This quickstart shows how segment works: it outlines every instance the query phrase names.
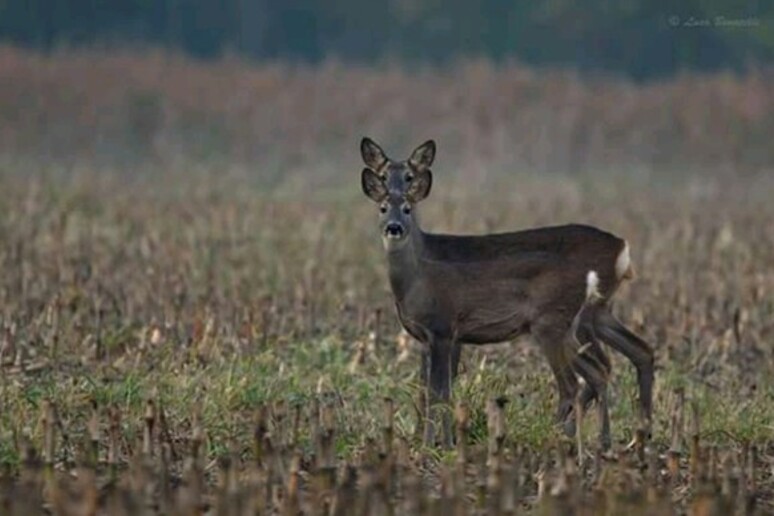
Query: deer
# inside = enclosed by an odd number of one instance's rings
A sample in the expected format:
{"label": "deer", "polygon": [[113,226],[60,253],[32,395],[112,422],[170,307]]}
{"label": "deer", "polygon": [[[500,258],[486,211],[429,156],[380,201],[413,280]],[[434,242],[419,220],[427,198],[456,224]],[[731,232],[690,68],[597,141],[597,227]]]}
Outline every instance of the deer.
{"label": "deer", "polygon": [[420,378],[424,385],[423,420],[423,443],[429,446],[440,444],[447,448],[453,445],[450,405],[452,384],[458,372],[462,346],[501,343],[528,335],[538,344],[554,376],[559,398],[555,421],[569,437],[575,434],[577,406],[585,410],[595,401],[600,425],[598,441],[604,451],[611,448],[607,395],[611,364],[602,344],[626,356],[636,370],[639,399],[639,416],[647,437],[650,431],[654,374],[654,351],[649,344],[621,323],[612,313],[610,300],[622,282],[635,277],[628,241],[590,225],[570,224],[483,235],[456,235],[425,232],[420,226],[416,206],[429,196],[433,182],[432,166],[437,150],[433,139],[420,144],[405,161],[391,160],[374,140],[364,136],[359,149],[365,166],[361,175],[362,192],[379,206],[379,230],[387,261],[387,273],[399,322],[406,332],[422,345]]}

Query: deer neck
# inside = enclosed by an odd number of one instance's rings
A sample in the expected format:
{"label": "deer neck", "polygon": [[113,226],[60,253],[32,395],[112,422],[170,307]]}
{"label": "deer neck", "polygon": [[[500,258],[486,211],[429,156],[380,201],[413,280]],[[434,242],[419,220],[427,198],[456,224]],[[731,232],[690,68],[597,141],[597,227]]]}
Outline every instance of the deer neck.
{"label": "deer neck", "polygon": [[407,295],[420,277],[421,271],[420,265],[425,243],[425,236],[419,227],[414,227],[409,236],[409,240],[400,249],[390,250],[387,253],[389,278],[393,292],[399,304]]}

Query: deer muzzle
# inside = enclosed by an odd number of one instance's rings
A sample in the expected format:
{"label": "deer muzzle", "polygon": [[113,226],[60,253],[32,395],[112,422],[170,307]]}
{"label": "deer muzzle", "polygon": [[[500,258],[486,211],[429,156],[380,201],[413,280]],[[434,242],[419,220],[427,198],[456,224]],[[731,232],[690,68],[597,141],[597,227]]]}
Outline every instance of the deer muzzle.
{"label": "deer muzzle", "polygon": [[400,239],[405,235],[405,230],[402,224],[394,222],[386,224],[384,231],[385,238],[390,239]]}

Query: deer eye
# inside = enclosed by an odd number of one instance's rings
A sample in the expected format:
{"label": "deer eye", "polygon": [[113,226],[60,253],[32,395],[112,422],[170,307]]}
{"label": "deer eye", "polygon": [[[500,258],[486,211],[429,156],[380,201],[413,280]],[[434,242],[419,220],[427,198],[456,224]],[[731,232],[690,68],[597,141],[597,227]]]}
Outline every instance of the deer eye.
{"label": "deer eye", "polygon": [[407,172],[404,178],[407,183],[410,182],[414,179],[414,175],[411,172]]}
{"label": "deer eye", "polygon": [[386,204],[381,204],[379,208],[380,212],[383,214],[387,212],[388,208]]}
{"label": "deer eye", "polygon": [[411,206],[408,204],[404,204],[402,208],[402,212],[406,215],[410,214],[411,212]]}

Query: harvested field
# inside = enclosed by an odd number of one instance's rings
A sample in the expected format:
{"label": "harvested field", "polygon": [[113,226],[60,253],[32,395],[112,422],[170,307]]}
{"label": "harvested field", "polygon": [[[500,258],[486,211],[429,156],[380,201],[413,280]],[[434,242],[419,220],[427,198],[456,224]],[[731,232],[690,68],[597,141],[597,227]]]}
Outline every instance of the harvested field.
{"label": "harvested field", "polygon": [[[608,140],[571,151],[564,140],[556,140],[557,156],[578,152],[590,158],[585,166],[559,166],[506,143],[523,133],[505,131],[497,101],[486,94],[460,112],[446,106],[430,85],[446,81],[425,71],[405,108],[353,103],[359,113],[344,112],[344,98],[332,98],[324,113],[315,111],[309,126],[292,120],[289,106],[328,79],[333,85],[356,79],[376,90],[412,82],[398,72],[327,68],[321,71],[246,70],[245,77],[272,72],[288,104],[265,156],[251,157],[233,147],[205,159],[185,154],[199,140],[164,122],[130,159],[104,160],[97,143],[129,149],[123,129],[114,136],[99,119],[93,127],[73,116],[108,100],[86,95],[74,104],[53,97],[52,83],[67,91],[67,55],[51,60],[5,52],[0,93],[5,121],[22,71],[42,88],[28,95],[54,103],[1,128],[0,199],[0,513],[31,514],[44,510],[60,514],[265,514],[352,514],[574,512],[579,514],[764,513],[774,512],[774,295],[774,174],[770,147],[758,146],[754,164],[742,156],[754,143],[745,135],[733,149],[720,128],[684,112],[699,128],[697,148],[670,134],[676,157],[661,169],[633,142],[656,141],[652,127],[619,146]],[[619,292],[614,312],[657,349],[654,438],[644,448],[624,449],[637,430],[635,377],[629,363],[615,355],[610,397],[614,448],[609,456],[597,454],[593,416],[583,423],[582,453],[553,426],[555,392],[547,365],[531,341],[465,348],[453,396],[458,405],[458,448],[449,452],[424,448],[417,434],[418,356],[414,343],[401,334],[392,306],[374,207],[359,191],[359,135],[382,130],[395,157],[426,136],[440,143],[433,194],[421,207],[424,228],[457,233],[500,231],[574,221],[594,224],[628,238],[638,277]],[[745,79],[684,77],[660,86],[610,85],[636,107],[657,88],[675,92],[691,81],[721,92],[754,87],[766,75]],[[253,137],[269,134],[272,123],[257,114],[244,130],[236,126],[241,108],[236,108],[228,133],[246,149]],[[471,109],[491,112],[498,137],[468,135]],[[538,75],[548,85],[606,98],[581,78],[554,79]],[[412,101],[438,116],[407,128],[405,138],[397,133],[413,112]],[[556,118],[547,118],[547,127],[561,128],[570,108],[544,91],[543,104],[556,99]],[[157,67],[163,56],[131,57],[128,71]],[[715,146],[718,168],[702,171],[703,150]],[[208,67],[169,58],[173,71],[188,67],[206,76]],[[181,95],[171,76],[153,79],[170,90],[163,99]],[[482,72],[495,88],[509,80],[505,71]],[[125,99],[125,92],[110,82],[103,95]],[[71,69],[88,66],[87,55],[74,55]],[[771,114],[771,87],[759,97]],[[218,72],[239,67],[230,62],[210,65]],[[441,92],[456,99],[458,82]],[[762,125],[744,122],[745,131],[763,131]],[[182,112],[164,100],[164,113]],[[55,139],[53,119],[65,127]],[[695,163],[677,176],[675,165]],[[620,121],[628,131],[636,119]],[[597,173],[588,164],[605,164]]]}

